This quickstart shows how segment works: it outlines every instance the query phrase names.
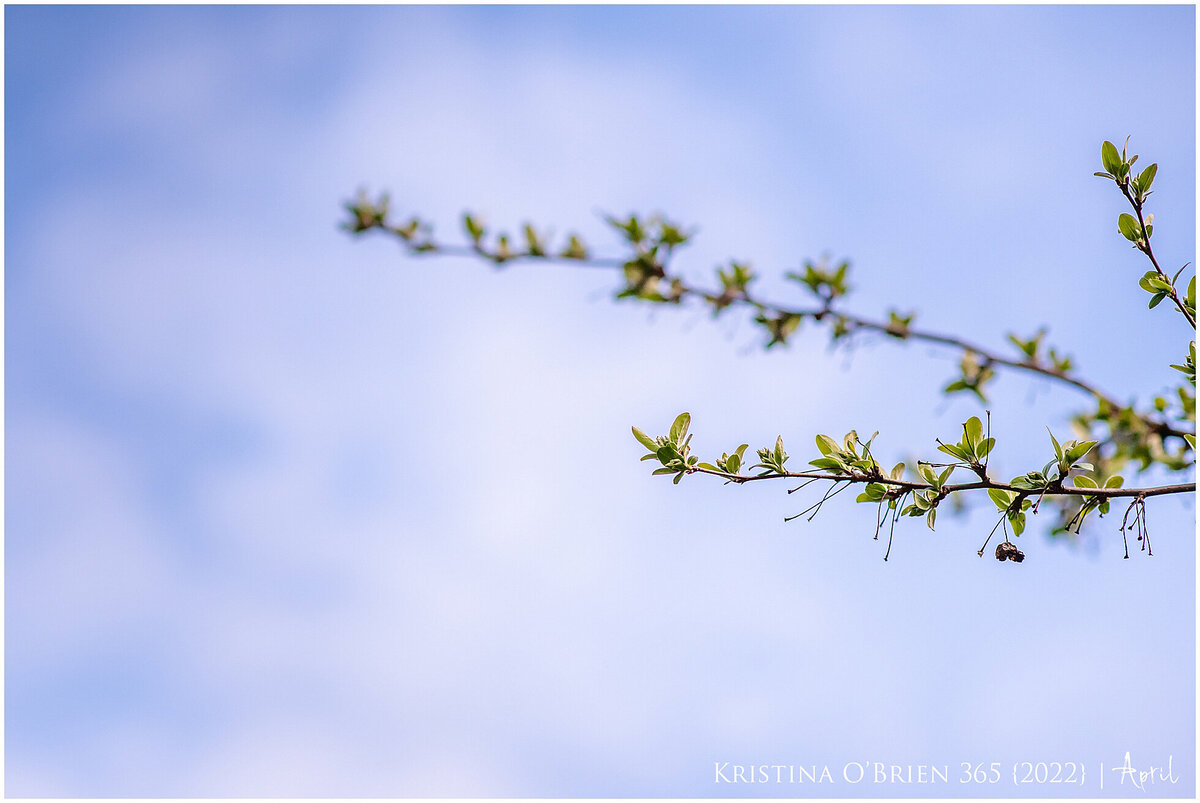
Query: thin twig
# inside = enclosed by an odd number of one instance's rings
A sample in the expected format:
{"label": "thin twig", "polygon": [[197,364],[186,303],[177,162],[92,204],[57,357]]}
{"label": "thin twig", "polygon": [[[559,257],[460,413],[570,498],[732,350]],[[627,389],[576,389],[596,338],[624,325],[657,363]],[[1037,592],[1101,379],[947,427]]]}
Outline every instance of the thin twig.
{"label": "thin twig", "polygon": [[978,554],[981,558],[987,546],[994,534],[996,529],[1006,520],[1007,515],[1007,511],[1003,511],[1000,518],[989,533],[985,541],[978,551]]}
{"label": "thin twig", "polygon": [[883,560],[886,562],[889,558],[893,540],[895,524],[900,516],[903,508],[904,499],[907,494],[900,496],[891,521],[887,546]]}

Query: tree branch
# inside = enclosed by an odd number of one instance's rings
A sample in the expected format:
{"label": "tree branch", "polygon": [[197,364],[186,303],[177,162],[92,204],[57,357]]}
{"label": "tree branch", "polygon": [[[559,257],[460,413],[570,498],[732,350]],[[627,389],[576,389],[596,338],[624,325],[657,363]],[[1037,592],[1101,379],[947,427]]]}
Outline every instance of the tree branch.
{"label": "tree branch", "polygon": [[1130,193],[1127,182],[1123,183],[1117,182],[1123,194],[1135,211],[1142,237],[1135,247],[1143,252],[1148,257],[1159,276],[1163,278],[1169,287],[1169,296],[1194,330],[1196,326],[1196,321],[1194,316],[1179,296],[1170,277],[1163,271],[1153,253],[1150,241],[1150,231],[1144,218],[1142,209],[1143,204]]}
{"label": "tree branch", "polygon": [[[942,496],[961,491],[993,489],[1025,495],[1031,491],[989,479],[967,483],[943,485],[939,488],[930,484],[863,474],[832,474],[820,472],[790,472],[753,475],[730,474],[694,466],[688,469],[686,473],[699,473],[717,476],[737,484],[756,481],[776,479],[808,479],[855,483],[875,483],[893,486],[906,491],[921,490],[936,490]],[[1145,488],[1084,488],[1072,486],[1049,486],[1044,491],[1046,496],[1059,496],[1100,497],[1105,499],[1124,498],[1138,498],[1196,492],[1195,482]]]}
{"label": "tree branch", "polygon": [[[901,516],[924,517],[929,528],[934,530],[938,505],[958,492],[985,490],[1001,514],[979,555],[999,527],[1004,529],[1004,542],[997,546],[996,559],[1022,562],[1025,556],[1008,540],[1009,525],[1015,537],[1025,529],[1026,511],[1036,514],[1045,497],[1055,498],[1067,521],[1065,530],[1078,532],[1090,511],[1106,514],[1113,499],[1131,499],[1121,530],[1124,538],[1130,514],[1147,551],[1150,543],[1145,527],[1145,499],[1152,496],[1195,493],[1195,482],[1144,488],[1122,488],[1124,479],[1112,469],[1123,461],[1141,460],[1143,469],[1153,462],[1175,470],[1188,467],[1188,450],[1194,454],[1194,396],[1181,387],[1178,392],[1186,430],[1164,418],[1123,405],[1093,384],[1070,373],[1071,359],[1039,350],[1044,329],[1029,340],[1009,335],[1025,359],[1002,356],[960,337],[911,327],[912,318],[891,310],[887,323],[842,311],[837,301],[848,293],[846,261],[835,269],[806,262],[803,275],[789,272],[786,277],[807,286],[817,306],[790,308],[755,297],[748,288],[755,276],[748,266],[733,262],[717,269],[720,292],[689,283],[667,270],[675,250],[692,236],[661,216],[606,221],[620,231],[633,256],[627,260],[593,257],[574,233],[561,251],[555,252],[531,225],[524,225],[524,245],[514,248],[507,234],[500,233],[493,246],[485,245],[486,227],[469,214],[462,219],[471,244],[457,245],[436,242],[428,225],[414,217],[402,226],[389,224],[387,195],[374,205],[360,194],[358,202],[345,205],[353,217],[344,227],[355,234],[378,230],[397,237],[411,255],[476,256],[500,267],[509,262],[537,260],[624,271],[625,286],[616,297],[679,304],[691,296],[712,307],[714,316],[735,305],[751,308],[770,336],[767,347],[786,341],[805,318],[830,325],[833,342],[862,331],[954,348],[962,353],[961,377],[944,388],[945,394],[969,390],[984,401],[983,387],[998,366],[1040,375],[1086,393],[1098,403],[1097,411],[1075,417],[1076,427],[1091,434],[1101,422],[1108,427],[1103,440],[1060,441],[1050,432],[1055,458],[1036,470],[1001,483],[988,476],[988,459],[996,441],[976,416],[966,420],[958,443],[938,442],[938,450],[955,458],[955,463],[916,462],[912,479],[904,479],[906,464],[901,461],[886,474],[870,452],[875,435],[863,442],[853,429],[840,443],[828,435],[815,436],[821,456],[809,462],[814,471],[789,472],[782,439],[758,451],[757,475],[740,474],[747,443],[709,464],[690,454],[690,413],[679,413],[666,436],[652,438],[633,426],[633,435],[649,452],[641,459],[658,461],[654,475],[672,475],[676,485],[687,474],[709,474],[737,484],[772,479],[802,479],[801,488],[818,480],[832,483],[818,502],[784,521],[818,513],[826,501],[855,485],[866,485],[856,502],[877,502],[876,539],[885,503],[889,511],[888,559],[895,523]],[[1141,211],[1158,166],[1153,164],[1132,180],[1128,174],[1137,157],[1128,158],[1107,140],[1100,151],[1107,172],[1095,174],[1114,180],[1138,216],[1119,215],[1118,230],[1150,259],[1157,273],[1147,272],[1138,284],[1152,294],[1151,309],[1168,295],[1194,328],[1194,278],[1184,301],[1159,265],[1149,243],[1153,230]],[[948,483],[957,467],[971,471],[977,479],[969,482]],[[1174,366],[1194,382],[1194,341],[1186,366]],[[1165,439],[1175,437],[1185,443],[1176,455],[1165,452]],[[1168,402],[1156,397],[1155,410],[1164,415]],[[1095,465],[1082,460],[1093,449]]]}
{"label": "tree branch", "polygon": [[[832,320],[850,328],[845,334],[858,330],[876,331],[904,340],[911,339],[951,347],[964,353],[977,355],[985,366],[997,365],[1046,377],[1084,392],[1116,411],[1128,409],[1152,432],[1163,438],[1173,437],[1181,440],[1194,433],[1123,404],[1090,382],[1030,359],[1017,360],[1006,357],[959,337],[875,321],[835,309],[831,298],[820,308],[789,308],[772,302],[756,299],[743,287],[735,293],[718,293],[686,283],[678,276],[668,275],[665,264],[651,257],[648,263],[656,268],[652,276],[671,283],[672,295],[665,300],[677,303],[688,297],[697,298],[714,305],[717,310],[736,304],[751,307],[760,313],[777,317],[811,318],[819,322]],[[592,268],[618,269],[628,266],[632,262],[613,258],[599,258],[586,255],[567,256],[550,252],[488,252],[480,244],[459,246],[437,242],[430,237],[417,238],[418,227],[415,220],[406,227],[390,225],[386,219],[386,209],[348,205],[357,219],[346,227],[356,234],[377,230],[396,236],[413,256],[431,255],[479,257],[493,262],[499,266],[511,262],[548,262]],[[645,258],[645,253],[639,253],[634,261]]]}

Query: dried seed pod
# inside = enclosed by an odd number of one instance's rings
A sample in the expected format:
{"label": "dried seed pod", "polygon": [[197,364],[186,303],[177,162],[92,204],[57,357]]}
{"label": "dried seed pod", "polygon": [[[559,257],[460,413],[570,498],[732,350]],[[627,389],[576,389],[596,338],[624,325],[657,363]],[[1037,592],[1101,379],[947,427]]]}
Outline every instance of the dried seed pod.
{"label": "dried seed pod", "polygon": [[997,545],[995,553],[996,558],[1000,561],[1011,560],[1018,563],[1023,561],[1025,556],[1013,543],[1005,541]]}

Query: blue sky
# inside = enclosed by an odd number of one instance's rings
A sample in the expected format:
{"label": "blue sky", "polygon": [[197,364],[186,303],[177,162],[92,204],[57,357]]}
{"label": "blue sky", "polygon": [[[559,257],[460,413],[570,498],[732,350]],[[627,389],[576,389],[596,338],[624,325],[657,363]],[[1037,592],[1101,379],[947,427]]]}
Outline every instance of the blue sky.
{"label": "blue sky", "polygon": [[[9,796],[708,796],[1111,795],[1094,787],[713,786],[714,762],[843,766],[848,761],[949,765],[955,780],[960,762],[1081,761],[1089,768],[1172,760],[1180,782],[1159,794],[1194,795],[1194,502],[1173,497],[1148,504],[1156,555],[1123,561],[1114,520],[1095,521],[1076,544],[1049,541],[1037,521],[1023,537],[1020,567],[974,556],[992,521],[987,508],[900,531],[889,563],[871,537],[873,512],[835,499],[813,523],[781,521],[811,503],[768,483],[734,489],[693,477],[676,487],[649,474],[628,426],[663,431],[681,409],[693,413],[694,446],[706,454],[783,437],[798,461],[817,432],[876,431],[881,454],[900,460],[951,435],[978,404],[937,394],[955,371],[952,354],[882,341],[831,354],[819,332],[766,354],[749,323],[611,303],[617,276],[538,265],[495,272],[467,261],[411,262],[386,240],[354,241],[338,230],[339,204],[360,187],[390,191],[400,212],[421,212],[452,237],[464,207],[510,229],[527,218],[615,250],[597,212],[663,211],[700,229],[678,265],[697,280],[730,257],[752,261],[773,298],[793,297],[781,274],[824,252],[853,260],[854,310],[915,309],[920,324],[998,346],[1045,323],[1087,376],[1120,398],[1170,388],[1188,333],[1164,307],[1149,313],[1135,280],[1145,268],[1115,231],[1122,200],[1098,178],[1100,141],[1132,135],[1132,148],[1157,163],[1155,251],[1176,268],[1195,255],[1194,10],[1189,7],[431,8],[14,7],[6,8],[6,241],[5,782]],[[1020,473],[1047,460],[1046,424],[1062,434],[1081,397],[1023,377],[1001,376],[991,406],[999,472]]]}

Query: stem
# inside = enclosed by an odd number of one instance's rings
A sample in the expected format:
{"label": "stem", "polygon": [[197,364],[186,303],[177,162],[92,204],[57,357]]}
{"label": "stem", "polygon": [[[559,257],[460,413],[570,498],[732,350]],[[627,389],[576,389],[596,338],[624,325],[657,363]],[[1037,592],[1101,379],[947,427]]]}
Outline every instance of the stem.
{"label": "stem", "polygon": [[1120,185],[1122,192],[1133,208],[1136,214],[1141,231],[1144,245],[1138,247],[1150,260],[1158,274],[1165,280],[1170,288],[1170,297],[1194,330],[1196,327],[1196,320],[1180,299],[1170,278],[1162,269],[1154,256],[1150,242],[1150,235],[1146,227],[1142,212],[1142,205],[1131,194],[1126,185]]}
{"label": "stem", "polygon": [[989,533],[983,544],[978,551],[978,554],[981,558],[987,546],[996,531],[1006,519],[1007,515],[1007,510],[1001,513],[1000,518]]}
{"label": "stem", "polygon": [[885,553],[883,560],[886,562],[889,558],[893,540],[895,524],[900,517],[904,504],[905,497],[901,496],[897,501],[895,511],[891,518],[888,541]]}

